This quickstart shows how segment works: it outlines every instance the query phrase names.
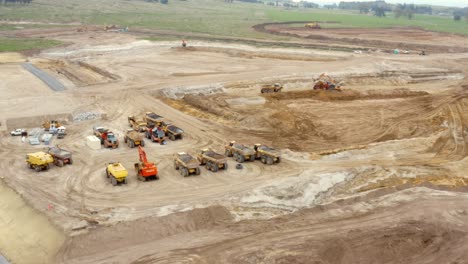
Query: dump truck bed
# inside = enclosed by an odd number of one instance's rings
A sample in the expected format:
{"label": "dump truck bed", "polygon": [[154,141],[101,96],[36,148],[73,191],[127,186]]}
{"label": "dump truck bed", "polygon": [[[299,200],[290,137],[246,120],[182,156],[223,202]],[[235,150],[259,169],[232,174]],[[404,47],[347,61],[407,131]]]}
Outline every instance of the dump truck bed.
{"label": "dump truck bed", "polygon": [[57,147],[51,147],[53,148],[49,148],[48,152],[54,156],[61,158],[71,158],[72,155],[71,152],[68,151]]}
{"label": "dump truck bed", "polygon": [[130,138],[135,141],[142,141],[143,139],[143,135],[136,131],[129,131],[131,132],[127,132],[126,135],[129,139]]}
{"label": "dump truck bed", "polygon": [[128,172],[125,168],[124,166],[119,163],[113,163],[115,164],[110,164],[108,167],[109,171],[115,176],[113,177],[119,178],[123,178],[128,176]]}
{"label": "dump truck bed", "polygon": [[167,128],[167,130],[171,131],[172,133],[177,134],[183,133],[183,130],[178,127],[173,125],[169,125]]}
{"label": "dump truck bed", "polygon": [[158,120],[158,119],[162,119],[163,117],[154,113],[147,113],[147,114],[146,116],[151,119]]}
{"label": "dump truck bed", "polygon": [[254,150],[244,145],[240,144],[237,144],[237,143],[233,145],[233,149],[234,148],[240,151],[247,153],[252,153],[253,155],[254,151]]}
{"label": "dump truck bed", "polygon": [[184,165],[185,166],[189,168],[192,167],[198,167],[198,162],[195,158],[188,154],[183,154],[185,155],[178,155],[178,158]]}
{"label": "dump truck bed", "polygon": [[202,154],[203,155],[210,158],[217,160],[224,160],[225,158],[225,156],[217,153],[213,151],[207,151]]}
{"label": "dump truck bed", "polygon": [[280,154],[281,153],[277,150],[273,148],[271,148],[267,146],[263,146],[259,147],[259,150],[264,151],[262,152],[268,153],[272,155],[279,156]]}

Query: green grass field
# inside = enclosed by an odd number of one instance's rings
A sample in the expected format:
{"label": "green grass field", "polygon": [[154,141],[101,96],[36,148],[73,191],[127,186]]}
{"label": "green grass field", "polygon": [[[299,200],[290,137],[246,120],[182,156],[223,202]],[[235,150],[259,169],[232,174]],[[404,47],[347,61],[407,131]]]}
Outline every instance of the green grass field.
{"label": "green grass field", "polygon": [[168,5],[146,2],[142,0],[89,0],[73,1],[51,0],[34,0],[30,6],[0,6],[0,15],[2,19],[65,23],[78,22],[86,24],[103,25],[116,24],[122,26],[161,29],[185,32],[206,33],[219,36],[245,37],[261,39],[275,39],[279,37],[256,32],[251,27],[257,23],[311,20],[321,20],[341,22],[335,26],[369,27],[418,26],[429,30],[464,34],[468,35],[468,23],[464,21],[455,22],[449,17],[417,15],[411,20],[403,18],[395,19],[392,14],[382,18],[369,15],[362,15],[355,12],[339,10],[311,9],[305,10],[293,9],[287,10],[283,8],[237,2],[231,3],[226,3],[222,0],[170,0]]}
{"label": "green grass field", "polygon": [[395,19],[392,13],[388,13],[386,17],[381,18],[370,15],[363,15],[356,12],[333,11],[320,9],[316,9],[310,12],[271,10],[267,11],[268,20],[281,22],[292,21],[316,20],[319,21],[332,21],[341,22],[338,24],[331,24],[332,27],[340,26],[347,27],[377,28],[381,27],[402,26],[414,26],[421,27],[428,30],[435,31],[455,33],[468,35],[468,23],[465,21],[454,22],[450,17],[446,17],[416,14],[412,20],[404,18]]}
{"label": "green grass field", "polygon": [[62,44],[62,42],[54,40],[40,39],[26,39],[6,38],[0,38],[0,52],[7,52],[27,50],[48,48]]}

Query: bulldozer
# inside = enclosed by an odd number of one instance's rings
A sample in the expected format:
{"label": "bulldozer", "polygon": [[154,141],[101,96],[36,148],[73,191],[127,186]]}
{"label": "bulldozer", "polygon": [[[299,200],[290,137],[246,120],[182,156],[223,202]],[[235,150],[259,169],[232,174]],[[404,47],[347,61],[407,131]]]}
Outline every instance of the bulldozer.
{"label": "bulldozer", "polygon": [[121,163],[117,162],[111,162],[106,164],[106,168],[105,172],[107,178],[113,186],[115,186],[120,183],[123,184],[127,184],[127,180],[128,172],[124,166]]}
{"label": "bulldozer", "polygon": [[343,82],[342,81],[338,82],[334,79],[332,78],[328,75],[324,73],[322,73],[318,78],[314,79],[314,84],[313,89],[316,90],[331,90],[342,91],[341,86],[342,88]]}
{"label": "bulldozer", "polygon": [[305,26],[305,28],[316,29],[321,29],[321,25],[320,27],[319,23],[315,22],[311,22],[313,23],[309,23],[305,24],[304,28]]}
{"label": "bulldozer", "polygon": [[155,164],[151,162],[148,162],[146,154],[142,146],[138,146],[139,158],[140,163],[136,163],[135,162],[134,167],[136,171],[138,180],[142,181],[146,181],[150,179],[153,179],[158,180],[159,178],[158,174],[158,170]]}

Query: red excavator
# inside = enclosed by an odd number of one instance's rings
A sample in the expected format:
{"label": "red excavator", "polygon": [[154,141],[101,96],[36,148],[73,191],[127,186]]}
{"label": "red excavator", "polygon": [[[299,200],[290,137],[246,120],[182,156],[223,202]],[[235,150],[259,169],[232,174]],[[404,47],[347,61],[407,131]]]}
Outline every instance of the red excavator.
{"label": "red excavator", "polygon": [[140,162],[134,164],[135,169],[137,173],[137,176],[138,180],[145,181],[150,179],[154,179],[158,180],[159,179],[158,172],[157,168],[155,164],[147,161],[147,159],[146,154],[141,145],[138,148]]}

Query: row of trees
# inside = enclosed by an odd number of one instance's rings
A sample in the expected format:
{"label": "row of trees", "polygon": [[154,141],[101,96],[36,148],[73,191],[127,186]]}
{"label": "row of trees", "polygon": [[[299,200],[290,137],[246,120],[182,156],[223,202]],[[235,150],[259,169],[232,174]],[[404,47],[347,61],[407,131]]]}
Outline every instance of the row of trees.
{"label": "row of trees", "polygon": [[158,2],[164,4],[168,4],[168,0],[145,0],[145,2]]}
{"label": "row of trees", "polygon": [[6,5],[9,4],[29,4],[33,1],[31,0],[0,0],[0,4]]}
{"label": "row of trees", "polygon": [[[338,8],[340,9],[357,10],[364,15],[372,12],[375,16],[383,17],[388,12],[393,12],[396,18],[405,17],[409,19],[413,18],[415,14],[427,14],[431,15],[434,13],[432,6],[427,5],[403,4],[389,4],[384,1],[386,0],[377,0],[373,1],[358,1],[346,2],[342,1],[337,5],[336,3],[324,5],[323,7],[329,9],[334,9]],[[294,2],[286,0],[266,0],[267,5],[276,6],[292,7],[315,8],[319,8],[318,4],[302,0],[299,2]],[[461,9],[462,8],[455,9],[453,8],[447,12],[449,14],[453,12],[454,20],[458,21],[464,18],[468,20],[468,7]],[[237,1],[256,3],[260,3],[265,0],[235,0]],[[232,3],[234,0],[223,0],[226,2]],[[159,1],[157,0],[146,0],[149,1]],[[161,1],[169,1],[167,0],[158,0]]]}
{"label": "row of trees", "polygon": [[453,17],[455,21],[460,21],[463,16],[467,21],[468,19],[468,7],[466,7],[462,9],[458,9],[453,12],[454,17]]}
{"label": "row of trees", "polygon": [[431,6],[425,5],[403,4],[395,4],[397,5],[388,4],[382,0],[377,1],[363,1],[345,2],[341,2],[336,6],[341,9],[347,9],[358,10],[362,13],[366,14],[373,11],[376,16],[385,16],[385,13],[388,12],[393,11],[396,18],[402,17],[406,17],[411,20],[415,14],[432,14],[433,10]]}
{"label": "row of trees", "polygon": [[380,17],[385,16],[386,16],[386,12],[387,12],[391,11],[391,7],[384,1],[369,1],[363,2],[359,1],[355,1],[353,2],[341,2],[336,6],[329,6],[332,8],[336,7],[341,9],[358,10],[362,13],[366,14],[372,11],[375,15]]}

